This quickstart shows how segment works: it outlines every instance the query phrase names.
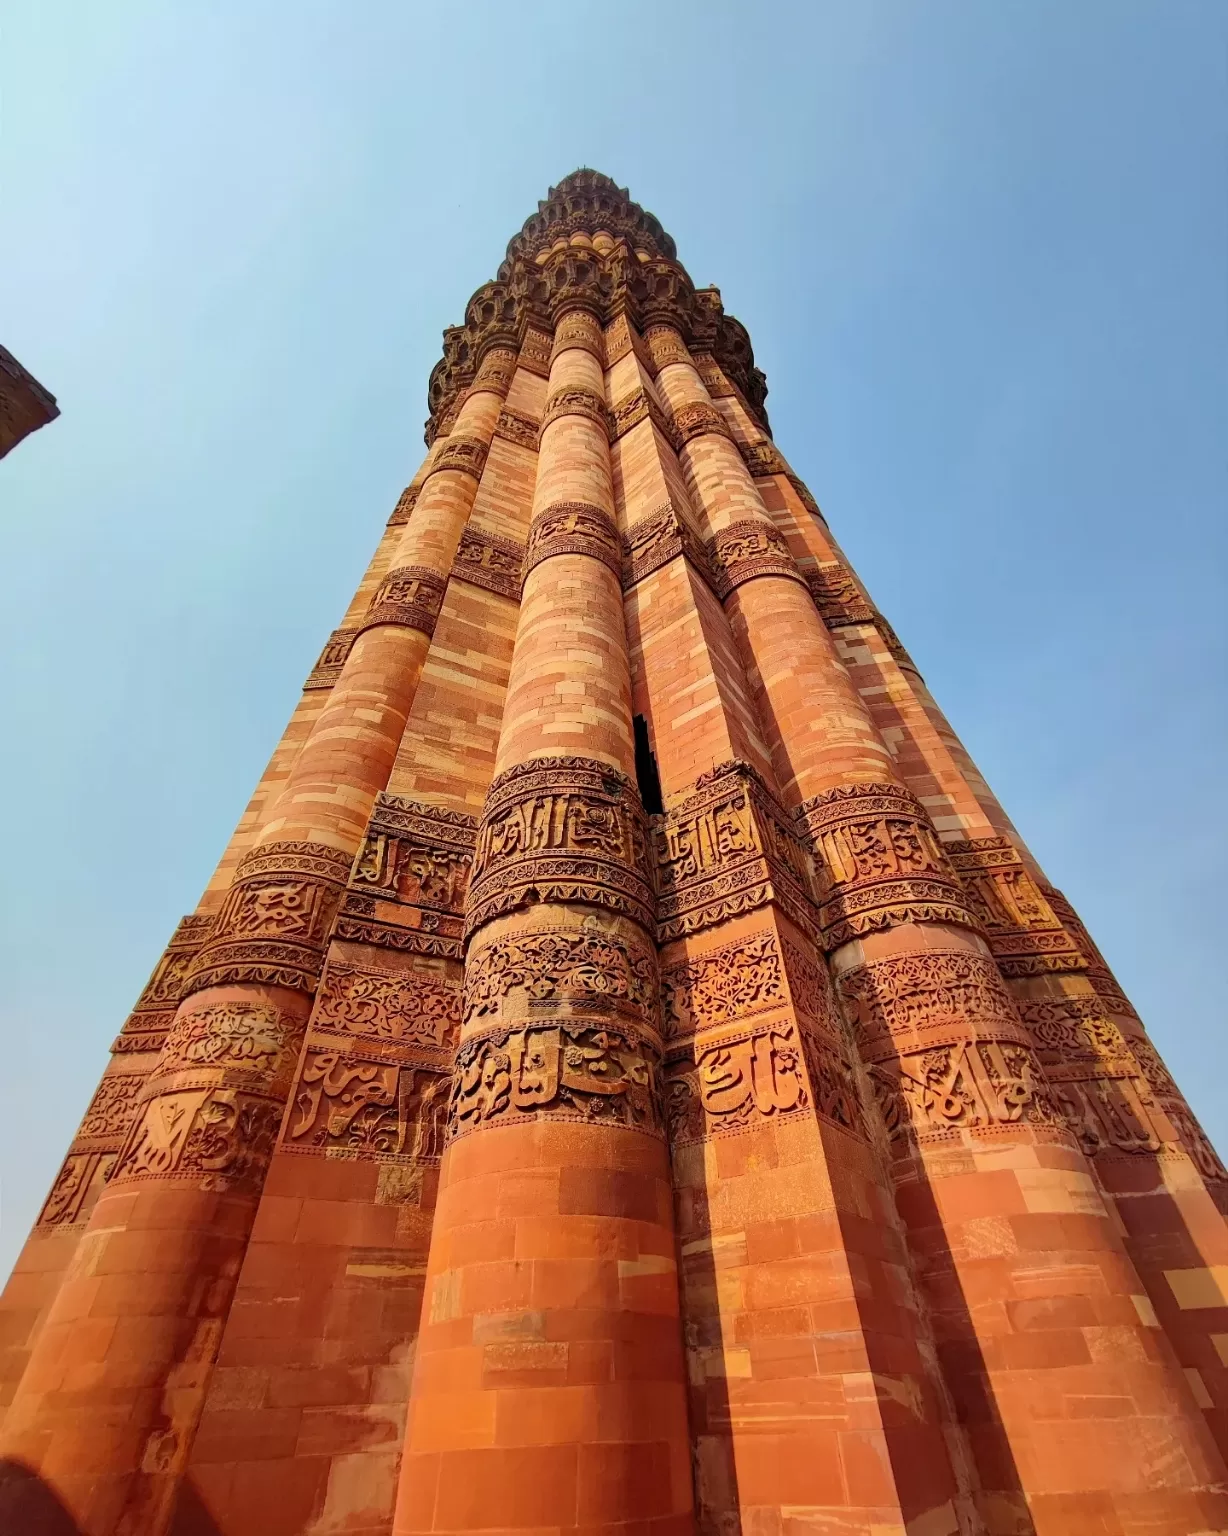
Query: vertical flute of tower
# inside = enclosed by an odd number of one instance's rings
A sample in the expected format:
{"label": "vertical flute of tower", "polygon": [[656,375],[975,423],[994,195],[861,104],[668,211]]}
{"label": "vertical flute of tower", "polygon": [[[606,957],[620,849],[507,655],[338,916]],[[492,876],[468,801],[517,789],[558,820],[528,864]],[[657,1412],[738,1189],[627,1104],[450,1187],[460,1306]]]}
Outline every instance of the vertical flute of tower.
{"label": "vertical flute of tower", "polygon": [[[895,1146],[897,1194],[937,1328],[948,1383],[962,1406],[979,1397],[982,1413],[965,1410],[991,1530],[1030,1518],[1039,1536],[1056,1536],[1093,1511],[1111,1511],[1122,1531],[1180,1536],[1222,1511],[1223,1467],[1170,1353],[1156,1351],[1144,1293],[1082,1154],[1045,1093],[1041,1068],[924,810],[904,785],[802,582],[793,553],[773,523],[679,336],[655,327],[647,336],[678,437],[686,480],[712,531],[720,580],[756,692],[784,799],[808,830],[827,881],[819,914],[842,1002],[856,1026],[865,1064],[904,1125]],[[1112,1405],[1091,1412],[1085,1397],[1096,1379],[1127,1397],[1159,1453],[1145,1466],[1129,1455]],[[949,1094],[978,1094],[990,1108],[991,1134],[949,1132],[935,1141],[931,1104]],[[1118,1330],[1129,1359],[1107,1363],[1090,1355],[1081,1325]],[[985,1222],[997,1223],[987,1254]]]}
{"label": "vertical flute of tower", "polygon": [[[805,858],[778,805],[776,778],[726,612],[714,593],[698,517],[675,453],[644,347],[620,317],[607,332],[616,501],[629,554],[624,580],[634,699],[648,725],[668,815],[656,827],[666,1067],[699,1530],[773,1529],[784,1519],[832,1520],[852,1529],[952,1529],[970,1503],[966,1453],[957,1439],[920,1304],[908,1277],[908,1255],[824,967],[796,880]],[[771,863],[746,862],[751,849],[775,854]]]}
{"label": "vertical flute of tower", "polygon": [[499,1528],[689,1531],[691,1492],[671,1196],[658,1077],[660,1053],[658,978],[645,831],[634,783],[629,679],[602,379],[600,324],[583,311],[558,319],[543,423],[521,608],[494,781],[486,804],[469,894],[465,1010],[453,1093],[451,1135],[441,1173],[395,1524],[399,1536]]}
{"label": "vertical flute of tower", "polygon": [[1123,1229],[1125,1245],[1222,1453],[1228,1451],[1228,1363],[1221,1352],[1224,1322],[1215,1277],[1228,1262],[1228,1175],[1136,1015],[1065,898],[1051,886],[891,629],[865,593],[814,505],[807,506],[795,476],[740,399],[720,400],[776,523],[800,557],[820,611],[879,733],[891,741],[896,774],[926,807],[958,874],[1046,1073],[1052,1095],[1075,1133]]}
{"label": "vertical flute of tower", "polygon": [[162,1052],[140,1095],[137,1117],[37,1341],[5,1424],[3,1450],[39,1473],[75,1518],[84,1536],[155,1536],[167,1526],[297,1059],[327,935],[375,800],[390,772],[514,359],[507,351],[490,352],[445,441],[436,445],[418,503],[328,699],[235,878],[212,932],[194,964]]}
{"label": "vertical flute of tower", "polygon": [[0,1421],[1,1424],[61,1280],[72,1261],[81,1232],[127,1134],[143,1079],[155,1065],[167,1025],[179,1000],[186,971],[203,943],[230,887],[236,867],[261,829],[268,804],[281,788],[300,749],[328,701],[327,690],[386,571],[405,522],[408,505],[414,500],[430,466],[430,457],[403,494],[339,628],[329,640],[194,912],[181,920],[111,1049],[111,1057],[0,1299]]}

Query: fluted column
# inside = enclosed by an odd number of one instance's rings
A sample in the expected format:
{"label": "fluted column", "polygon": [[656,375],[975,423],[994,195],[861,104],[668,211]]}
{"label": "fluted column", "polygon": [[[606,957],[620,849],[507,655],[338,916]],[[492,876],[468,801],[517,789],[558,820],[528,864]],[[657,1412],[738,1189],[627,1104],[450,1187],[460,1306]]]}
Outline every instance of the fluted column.
{"label": "fluted column", "polygon": [[77,1521],[83,1536],[155,1536],[167,1527],[297,1060],[328,934],[376,797],[387,782],[515,357],[508,351],[490,352],[447,437],[435,446],[418,502],[329,696],[237,873],[208,940],[193,963],[162,1052],[142,1089],[133,1125],[32,1354],[5,1427],[2,1452],[34,1469]]}
{"label": "fluted column", "polygon": [[602,385],[600,327],[590,315],[572,311],[558,322],[540,448],[521,609],[497,763],[479,837],[469,897],[465,1008],[432,1243],[395,1526],[400,1535],[502,1529],[689,1531],[691,1488],[670,1185],[662,1121],[658,981],[643,814],[634,785],[629,676]]}
{"label": "fluted column", "polygon": [[[1122,1533],[1178,1535],[1222,1519],[1224,1471],[1087,1164],[1045,1084],[1044,1075],[954,871],[921,804],[905,788],[728,431],[677,333],[663,326],[647,333],[688,485],[708,520],[715,574],[746,657],[785,802],[808,831],[820,865],[820,921],[833,972],[891,1136],[896,1191],[938,1335],[940,1359],[977,1458],[985,1519],[992,1532],[1013,1532],[1029,1521],[1038,1536],[1057,1536],[1095,1517],[1116,1520]],[[1144,1461],[1128,1449],[1142,1437],[1156,1452]]]}

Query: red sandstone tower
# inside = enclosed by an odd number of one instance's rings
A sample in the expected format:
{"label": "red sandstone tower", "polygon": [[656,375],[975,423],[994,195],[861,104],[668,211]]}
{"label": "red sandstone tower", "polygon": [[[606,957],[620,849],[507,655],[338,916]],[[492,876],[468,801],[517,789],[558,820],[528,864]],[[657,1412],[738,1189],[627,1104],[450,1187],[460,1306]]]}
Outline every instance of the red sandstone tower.
{"label": "red sandstone tower", "polygon": [[1228,1177],[1077,916],[1037,867],[771,439],[748,337],[711,288],[695,290],[663,228],[604,176],[581,170],[552,190],[452,331],[430,383],[429,446],[195,913],[183,919],[129,1019],[4,1296],[3,1531],[40,1536],[597,1536],[1184,1536],[1228,1530]]}

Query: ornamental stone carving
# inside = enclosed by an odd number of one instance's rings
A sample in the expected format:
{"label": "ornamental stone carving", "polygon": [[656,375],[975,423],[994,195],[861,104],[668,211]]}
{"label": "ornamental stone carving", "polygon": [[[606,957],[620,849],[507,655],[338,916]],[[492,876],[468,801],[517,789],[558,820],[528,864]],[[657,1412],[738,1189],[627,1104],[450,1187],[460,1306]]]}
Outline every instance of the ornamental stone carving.
{"label": "ornamental stone carving", "polygon": [[322,1030],[444,1049],[454,1044],[461,1017],[461,987],[458,983],[419,969],[389,971],[364,969],[331,957],[322,976],[317,1002],[311,1018],[312,1033]]}
{"label": "ornamental stone carving", "polygon": [[760,576],[779,576],[804,582],[784,536],[772,523],[763,519],[745,519],[731,523],[707,542],[708,558],[714,576],[717,595],[723,599],[744,582]]}
{"label": "ornamental stone carving", "polygon": [[716,435],[732,441],[732,434],[724,417],[717,408],[705,402],[693,402],[681,406],[673,411],[669,435],[674,451],[679,452],[694,439],[705,434]]}
{"label": "ornamental stone carving", "polygon": [[444,600],[446,579],[429,567],[407,566],[395,569],[386,576],[375,594],[356,634],[382,624],[402,625],[432,635]]}
{"label": "ornamental stone carving", "polygon": [[500,413],[494,431],[494,435],[519,446],[536,451],[540,427],[540,423],[536,420],[509,409],[505,407]]}
{"label": "ornamental stone carving", "polygon": [[870,1070],[870,1082],[889,1137],[923,1145],[952,1139],[958,1132],[971,1131],[987,1134],[1020,1124],[1060,1131],[1065,1126],[1032,1053],[1025,1046],[1008,1042],[963,1040],[902,1056],[892,1063],[875,1063]]}
{"label": "ornamental stone carving", "polygon": [[649,326],[643,332],[644,347],[654,375],[665,367],[679,362],[693,367],[693,360],[685,342],[674,327],[667,325]]}
{"label": "ornamental stone carving", "polygon": [[669,1113],[671,1142],[676,1146],[711,1137],[743,1131],[758,1121],[778,1119],[806,1109],[810,1103],[801,1048],[795,1026],[784,1020],[777,1025],[727,1036],[705,1049],[698,1049],[693,1058],[672,1058],[667,1069],[666,1098]]}
{"label": "ornamental stone carving", "polygon": [[466,1040],[458,1051],[449,1112],[449,1138],[455,1138],[485,1125],[515,1123],[527,1119],[566,1120],[616,1125],[660,1136],[663,1127],[658,1046],[650,1038],[624,1026],[613,1027],[602,1020],[567,1019],[498,1030]]}
{"label": "ornamental stone carving", "polygon": [[739,450],[752,476],[756,478],[765,478],[775,475],[788,475],[788,467],[772,440],[762,440],[754,443],[738,443]]}
{"label": "ornamental stone carving", "polygon": [[442,1155],[450,1080],[446,1072],[365,1057],[351,1052],[314,1046],[305,1053],[282,1140],[283,1149],[292,1152],[325,1152],[330,1156],[385,1163],[435,1161]]}
{"label": "ornamental stone carving", "polygon": [[729,762],[698,778],[695,793],[665,815],[652,818],[657,867],[658,935],[661,942],[711,926],[773,901],[806,932],[817,933],[817,915],[809,895],[812,873],[809,857],[777,803],[749,764]]}
{"label": "ornamental stone carving", "polygon": [[204,1189],[257,1189],[274,1145],[283,1109],[278,1101],[226,1087],[197,1087],[161,1094],[146,1105],[110,1174],[114,1183],[173,1178],[188,1179]]}
{"label": "ornamental stone carving", "polygon": [[961,886],[919,801],[900,786],[867,784],[834,789],[805,802],[795,814],[808,831],[816,856],[817,893],[824,944],[830,950],[861,934],[907,922],[941,922],[972,926],[974,921]]}
{"label": "ornamental stone carving", "polygon": [[581,349],[593,356],[604,371],[607,366],[603,334],[599,323],[589,314],[583,311],[572,311],[561,316],[555,329],[551,351],[551,362],[562,352],[569,349]]}
{"label": "ornamental stone carving", "polygon": [[354,642],[361,629],[340,629],[332,632],[304,686],[308,690],[332,688],[340,676]]}
{"label": "ornamental stone carving", "polygon": [[695,1034],[695,1030],[722,1025],[758,1012],[786,1007],[789,1001],[777,938],[769,929],[664,969],[661,975],[662,1012],[665,1036],[672,1040]]}
{"label": "ornamental stone carving", "polygon": [[452,575],[470,583],[518,601],[520,597],[524,548],[514,541],[488,532],[470,524],[462,535],[452,569]]}
{"label": "ornamental stone carving", "polygon": [[875,1059],[889,1052],[919,1045],[955,1042],[970,1032],[1006,1039],[1025,1046],[1029,1043],[997,967],[990,958],[967,949],[912,952],[854,968],[839,976],[838,991],[846,1005],[862,1052]]}
{"label": "ornamental stone carving", "polygon": [[215,925],[213,915],[193,914],[182,918],[173,936],[112,1047],[113,1052],[122,1054],[160,1051],[184,989],[193,961]]}
{"label": "ornamental stone carving", "polygon": [[1075,938],[1068,933],[1011,842],[1003,836],[950,842],[943,845],[963,884],[970,908],[1006,975],[1014,977],[1085,971],[1088,963]]}
{"label": "ornamental stone carving", "polygon": [[670,425],[662,409],[646,389],[640,388],[619,401],[609,410],[608,419],[610,435],[612,442],[620,438],[644,421],[650,421],[668,440],[671,435]]}
{"label": "ornamental stone carving", "polygon": [[621,542],[612,516],[601,508],[589,503],[567,501],[552,504],[539,513],[531,522],[524,564],[524,577],[542,561],[559,554],[585,554],[601,561],[622,581]]}
{"label": "ornamental stone carving", "polygon": [[501,912],[534,903],[577,901],[619,912],[651,930],[654,918],[654,899],[644,814],[634,782],[597,760],[569,756],[536,758],[509,769],[492,782],[479,832],[466,921],[470,933]]}
{"label": "ornamental stone carving", "polygon": [[210,939],[192,963],[185,991],[233,982],[257,982],[309,991],[314,989],[324,949],[350,869],[349,856],[323,844],[287,841],[258,845],[240,862]]}
{"label": "ornamental stone carving", "polygon": [[469,1027],[484,1019],[514,1019],[556,1010],[628,1016],[655,1027],[659,1000],[656,952],[650,945],[616,931],[613,924],[604,929],[591,923],[580,929],[555,925],[498,937],[469,951],[465,973],[464,1023]]}
{"label": "ornamental stone carving", "polygon": [[115,1151],[89,1151],[69,1155],[63,1163],[37,1219],[37,1227],[61,1227],[84,1223],[110,1175],[116,1159]]}
{"label": "ornamental stone carving", "polygon": [[538,445],[547,428],[554,422],[565,416],[580,416],[593,422],[608,439],[610,435],[610,424],[603,396],[594,391],[578,386],[569,386],[554,390],[547,400],[538,435]]}
{"label": "ornamental stone carving", "polygon": [[821,616],[829,629],[874,621],[876,616],[872,607],[861,592],[848,568],[839,561],[822,564],[805,570],[805,579]]}
{"label": "ornamental stone carving", "polygon": [[408,523],[411,514],[419,495],[419,488],[415,486],[409,486],[402,493],[388,521],[387,526],[392,527],[402,526]]}
{"label": "ornamental stone carving", "polygon": [[625,591],[683,554],[709,585],[715,585],[703,543],[687,522],[681,518],[672,503],[667,501],[633,524],[622,537],[623,557],[622,583]]}
{"label": "ornamental stone carving", "polygon": [[477,818],[383,793],[377,799],[363,846],[358,855],[334,930],[336,938],[409,953],[458,959],[463,955],[463,910],[477,830]]}
{"label": "ornamental stone carving", "polygon": [[453,471],[467,474],[480,481],[488,452],[488,444],[480,438],[458,437],[446,440],[431,460],[428,471],[428,476],[444,471]]}

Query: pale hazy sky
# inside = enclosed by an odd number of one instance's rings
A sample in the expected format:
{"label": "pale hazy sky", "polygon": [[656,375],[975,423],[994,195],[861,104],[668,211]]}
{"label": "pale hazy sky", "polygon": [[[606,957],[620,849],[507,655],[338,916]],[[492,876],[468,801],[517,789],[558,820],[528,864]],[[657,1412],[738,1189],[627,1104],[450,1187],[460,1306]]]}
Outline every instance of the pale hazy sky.
{"label": "pale hazy sky", "polygon": [[3,625],[5,868],[0,987],[8,1052],[0,1120],[4,1272],[43,1197],[125,1015],[181,913],[190,911],[422,448],[425,385],[440,339],[548,186],[581,163],[606,171],[663,220],[697,284],[715,283],[753,336],[776,436],[1051,878],[1082,912],[1214,1138],[1228,1151],[1223,1003],[1226,411],[1228,404],[1228,7],[1220,0],[858,0],[392,4],[390,0],[47,0],[9,10],[0,49],[1,339],[59,399],[64,415],[0,464],[0,621]]}

